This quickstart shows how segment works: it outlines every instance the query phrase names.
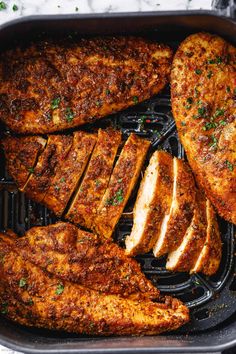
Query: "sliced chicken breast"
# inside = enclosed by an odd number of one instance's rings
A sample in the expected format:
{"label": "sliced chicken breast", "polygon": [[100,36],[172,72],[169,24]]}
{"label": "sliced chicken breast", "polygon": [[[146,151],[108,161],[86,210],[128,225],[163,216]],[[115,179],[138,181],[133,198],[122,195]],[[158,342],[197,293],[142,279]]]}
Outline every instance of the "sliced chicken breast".
{"label": "sliced chicken breast", "polygon": [[52,181],[48,191],[44,196],[43,203],[57,215],[60,216],[63,212],[67,205],[72,194],[76,188],[87,165],[89,159],[93,150],[97,137],[96,135],[87,133],[82,131],[74,132],[73,139],[73,143],[70,150],[68,154],[57,170]]}
{"label": "sliced chicken breast", "polygon": [[114,229],[122,213],[140,174],[143,164],[145,158],[150,145],[150,142],[141,138],[134,134],[131,134],[127,140],[116,163],[108,186],[98,209],[98,214],[94,221],[93,228],[96,233],[107,238],[111,237]]}
{"label": "sliced chicken breast", "polygon": [[206,200],[204,196],[198,191],[197,193],[196,206],[192,220],[190,225],[185,234],[181,244],[175,251],[169,253],[167,262],[165,267],[169,270],[176,271],[188,272],[192,269],[196,262],[206,240],[207,219],[206,212]]}
{"label": "sliced chicken breast", "polygon": [[196,189],[194,179],[188,164],[174,156],[173,163],[173,185],[172,202],[170,211],[163,219],[161,227],[160,235],[153,249],[153,252],[156,257],[159,257],[178,248],[181,243],[186,231],[190,224],[193,216],[195,204],[195,199]]}
{"label": "sliced chicken breast", "polygon": [[207,236],[204,245],[196,262],[194,266],[191,270],[191,273],[201,272],[207,275],[211,275],[217,272],[220,264],[222,253],[222,249],[221,238],[217,221],[215,213],[213,207],[208,199],[206,203],[207,225]]}
{"label": "sliced chicken breast", "polygon": [[31,172],[32,172],[22,190],[30,198],[38,202],[41,202],[46,194],[51,183],[53,177],[59,165],[65,158],[71,145],[71,137],[63,135],[50,135],[48,139],[46,147],[42,154],[41,154],[35,167]]}
{"label": "sliced chicken breast", "polygon": [[117,151],[121,142],[121,132],[110,129],[105,130],[99,129],[98,134],[98,139],[88,166],[83,180],[77,192],[67,213],[66,218],[87,228],[91,229],[99,204],[100,204],[106,189],[108,185]]}
{"label": "sliced chicken breast", "polygon": [[161,231],[161,227],[164,221],[165,217],[169,213],[172,200],[173,178],[173,169],[172,156],[166,152],[162,151],[156,151],[152,156],[139,189],[137,198],[134,209],[134,224],[130,235],[126,239],[126,253],[130,255],[135,255],[149,252],[150,251],[159,238]]}
{"label": "sliced chicken breast", "polygon": [[30,171],[33,171],[38,157],[42,152],[46,145],[47,140],[43,138],[38,136],[26,137],[12,137],[10,136],[5,138],[1,141],[4,151],[6,160],[7,170],[10,175],[15,181],[20,189],[24,186],[30,174]]}

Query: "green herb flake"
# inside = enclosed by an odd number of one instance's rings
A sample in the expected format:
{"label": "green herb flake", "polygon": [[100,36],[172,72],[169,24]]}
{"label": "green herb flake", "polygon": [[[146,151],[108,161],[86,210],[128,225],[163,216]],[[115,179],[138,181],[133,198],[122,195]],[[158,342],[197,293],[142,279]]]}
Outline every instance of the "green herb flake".
{"label": "green herb flake", "polygon": [[213,59],[208,59],[207,63],[210,64],[215,64],[215,60]]}
{"label": "green herb flake", "polygon": [[198,89],[196,88],[198,87],[194,87],[194,96],[197,97],[198,97],[200,93]]}
{"label": "green herb flake", "polygon": [[28,167],[28,171],[31,173],[34,173],[34,169],[35,168],[31,167],[29,169]]}
{"label": "green herb flake", "polygon": [[1,306],[0,304],[1,308],[0,312],[2,315],[6,315],[8,312],[8,303],[7,302],[3,302],[2,304],[1,302]]}
{"label": "green herb flake", "polygon": [[224,126],[228,123],[226,121],[222,120],[220,120],[219,123],[220,125]]}
{"label": "green herb flake", "polygon": [[107,88],[105,92],[107,96],[111,94],[110,90],[108,89]]}
{"label": "green herb flake", "polygon": [[216,117],[218,117],[224,115],[225,111],[224,109],[217,109],[214,115]]}
{"label": "green herb flake", "polygon": [[213,74],[211,70],[209,72],[208,70],[207,77],[209,80],[211,78]]}
{"label": "green herb flake", "polygon": [[232,172],[233,171],[234,167],[233,165],[230,161],[226,160],[225,163],[227,168]]}
{"label": "green herb flake", "polygon": [[7,7],[6,3],[2,1],[0,3],[0,11],[5,10]]}
{"label": "green herb flake", "polygon": [[78,12],[79,10],[79,8],[77,7],[75,7],[75,11]]}
{"label": "green herb flake", "polygon": [[134,104],[138,104],[139,101],[137,96],[133,96],[133,100]]}
{"label": "green herb flake", "polygon": [[0,254],[0,263],[4,264],[5,254],[1,253]]}
{"label": "green herb flake", "polygon": [[34,303],[32,299],[29,299],[27,303],[28,306],[33,306]]}
{"label": "green herb flake", "polygon": [[101,183],[102,182],[97,179],[95,181],[95,183],[96,187],[100,186]]}
{"label": "green herb flake", "polygon": [[55,293],[57,295],[61,295],[64,291],[64,285],[60,283],[59,285],[58,283]]}
{"label": "green herb flake", "polygon": [[61,101],[60,97],[58,97],[54,99],[51,101],[51,109],[54,110],[58,108],[59,108],[60,101]]}
{"label": "green herb flake", "polygon": [[203,130],[207,131],[211,129],[215,128],[219,125],[215,122],[208,122],[204,125]]}
{"label": "green herb flake", "polygon": [[97,107],[100,107],[102,104],[100,100],[97,100],[95,103]]}
{"label": "green herb flake", "polygon": [[55,191],[59,191],[60,189],[61,188],[57,185],[54,185],[54,187]]}
{"label": "green herb flake", "polygon": [[206,115],[206,108],[202,106],[203,107],[199,107],[198,110],[198,116],[201,117],[205,117]]}
{"label": "green herb flake", "polygon": [[186,126],[186,123],[183,121],[181,121],[181,126]]}
{"label": "green herb flake", "polygon": [[187,103],[190,104],[194,103],[193,102],[193,98],[192,97],[188,97],[187,99]]}
{"label": "green herb flake", "polygon": [[62,177],[60,180],[61,183],[64,183],[65,181],[65,177]]}
{"label": "green herb flake", "polygon": [[120,188],[115,194],[114,196],[109,199],[108,200],[107,198],[106,205],[110,205],[114,206],[118,205],[122,203],[124,199],[123,194],[123,190]]}
{"label": "green herb flake", "polygon": [[22,288],[26,286],[27,285],[27,281],[26,278],[21,278],[19,282],[19,287]]}
{"label": "green herb flake", "polygon": [[66,114],[65,116],[68,123],[72,122],[74,117],[74,114],[71,108],[69,107],[67,107],[66,110]]}
{"label": "green herb flake", "polygon": [[196,69],[195,72],[198,76],[199,75],[202,73],[202,70],[200,69]]}
{"label": "green herb flake", "polygon": [[231,90],[229,86],[226,87],[226,92],[229,93],[230,93]]}
{"label": "green herb flake", "polygon": [[215,61],[216,61],[217,64],[219,64],[223,62],[223,59],[219,56],[217,56]]}
{"label": "green herb flake", "polygon": [[218,139],[213,135],[212,134],[211,139],[212,140],[209,145],[213,148],[216,148],[218,143]]}
{"label": "green herb flake", "polygon": [[18,7],[15,3],[12,8],[12,9],[14,12],[18,10]]}

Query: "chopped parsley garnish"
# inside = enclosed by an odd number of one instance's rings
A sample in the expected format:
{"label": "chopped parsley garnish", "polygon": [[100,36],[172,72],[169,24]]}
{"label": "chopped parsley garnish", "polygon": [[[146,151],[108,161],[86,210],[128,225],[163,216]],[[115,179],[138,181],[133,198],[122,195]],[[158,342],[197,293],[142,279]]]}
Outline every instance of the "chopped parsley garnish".
{"label": "chopped parsley garnish", "polygon": [[59,108],[60,101],[61,101],[60,97],[58,97],[54,99],[51,101],[51,109],[54,110],[58,108]]}
{"label": "chopped parsley garnish", "polygon": [[140,123],[143,124],[145,123],[147,117],[144,115],[143,114],[140,118]]}
{"label": "chopped parsley garnish", "polygon": [[224,109],[217,109],[214,115],[216,117],[218,117],[224,115],[225,111]]}
{"label": "chopped parsley garnish", "polygon": [[19,282],[19,287],[22,288],[26,286],[27,285],[27,281],[26,278],[21,278]]}
{"label": "chopped parsley garnish", "polygon": [[229,91],[231,91],[229,86],[226,87],[226,92],[229,93],[231,92]]}
{"label": "chopped parsley garnish", "polygon": [[61,295],[63,293],[64,289],[64,285],[60,283],[60,284],[57,285],[56,292],[55,290],[56,295]]}
{"label": "chopped parsley garnish", "polygon": [[194,103],[193,102],[193,98],[192,97],[188,97],[187,99],[187,103],[190,104]]}
{"label": "chopped parsley garnish", "polygon": [[55,191],[59,191],[60,189],[61,188],[57,185],[54,186]]}
{"label": "chopped parsley garnish", "polygon": [[181,121],[181,126],[186,126],[186,123],[183,121]]}
{"label": "chopped parsley garnish", "polygon": [[29,299],[27,304],[28,306],[32,306],[34,303],[32,299]]}
{"label": "chopped parsley garnish", "polygon": [[95,181],[96,188],[97,187],[102,183],[97,179]]}
{"label": "chopped parsley garnish", "polygon": [[118,205],[123,202],[124,199],[123,194],[123,190],[120,188],[113,197],[112,197],[106,201],[106,205],[111,205],[115,206]]}
{"label": "chopped parsley garnish", "polygon": [[214,59],[208,59],[207,63],[210,64],[219,64],[223,62],[222,58],[219,56],[218,56]]}
{"label": "chopped parsley garnish", "polygon": [[206,131],[217,127],[219,125],[215,122],[208,122],[204,125],[203,130],[205,130]]}
{"label": "chopped parsley garnish", "polygon": [[31,173],[34,173],[34,169],[35,168],[31,167],[27,170]]}
{"label": "chopped parsley garnish", "polygon": [[7,7],[6,3],[2,1],[0,3],[0,11],[5,10]]}
{"label": "chopped parsley garnish", "polygon": [[105,92],[107,96],[111,94],[109,93],[111,93],[109,89],[105,89],[107,90]]}
{"label": "chopped parsley garnish", "polygon": [[205,107],[203,106],[201,107],[199,107],[198,110],[198,117],[205,117],[207,112]]}
{"label": "chopped parsley garnish", "polygon": [[14,10],[12,11],[17,11],[18,9],[18,7],[15,3],[12,8]]}
{"label": "chopped parsley garnish", "polygon": [[97,100],[95,103],[97,107],[100,107],[102,104],[100,100]]}
{"label": "chopped parsley garnish", "polygon": [[232,172],[234,168],[233,165],[230,161],[226,160],[225,163],[227,168]]}
{"label": "chopped parsley garnish", "polygon": [[211,70],[209,72],[208,70],[207,77],[209,80],[211,78],[213,74]]}
{"label": "chopped parsley garnish", "polygon": [[215,60],[213,59],[208,59],[207,63],[208,61],[208,64],[215,64]]}
{"label": "chopped parsley garnish", "polygon": [[211,137],[212,140],[209,145],[214,148],[216,148],[218,143],[218,139],[213,135]]}
{"label": "chopped parsley garnish", "polygon": [[64,183],[65,181],[65,177],[62,177],[60,180],[61,183]]}
{"label": "chopped parsley garnish", "polygon": [[227,122],[223,120],[219,121],[219,124],[224,126],[225,124],[226,126]]}
{"label": "chopped parsley garnish", "polygon": [[196,69],[195,72],[198,76],[199,75],[202,73],[202,70],[200,69]]}
{"label": "chopped parsley garnish", "polygon": [[7,302],[3,302],[2,304],[1,302],[1,312],[0,310],[1,314],[6,315],[8,312],[8,303]]}
{"label": "chopped parsley garnish", "polygon": [[71,108],[69,107],[67,107],[66,110],[66,118],[67,122],[70,122],[68,123],[72,122],[73,118],[74,118],[74,114]]}
{"label": "chopped parsley garnish", "polygon": [[133,100],[134,104],[138,104],[139,101],[137,96],[133,96]]}

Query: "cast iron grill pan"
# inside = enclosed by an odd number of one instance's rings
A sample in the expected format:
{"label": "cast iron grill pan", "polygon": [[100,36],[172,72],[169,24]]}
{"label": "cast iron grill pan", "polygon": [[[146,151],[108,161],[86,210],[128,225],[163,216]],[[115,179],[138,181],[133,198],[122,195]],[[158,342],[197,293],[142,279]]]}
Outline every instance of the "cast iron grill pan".
{"label": "cast iron grill pan", "polygon": [[[136,258],[141,265],[144,273],[164,294],[175,296],[182,300],[191,309],[191,322],[180,329],[178,333],[185,333],[196,332],[212,328],[226,320],[236,311],[236,284],[234,254],[234,226],[219,218],[219,222],[223,245],[223,255],[219,271],[213,277],[207,277],[200,274],[192,275],[185,273],[173,273],[165,270],[166,257],[157,259],[150,253]],[[121,129],[125,139],[132,132],[148,139],[152,142],[151,152],[157,149],[163,149],[180,158],[186,158],[183,148],[178,139],[176,128],[171,111],[169,86],[159,95],[138,105],[104,119],[93,125],[88,125],[82,129],[91,130],[98,127],[104,128],[111,125],[116,128]],[[0,168],[0,230],[3,231],[9,228],[21,235],[27,230],[36,225],[48,225],[59,220],[47,208],[26,198],[24,194],[18,191],[14,183],[7,173],[3,156],[1,151]],[[115,231],[114,238],[119,245],[124,247],[124,238],[130,233],[132,226],[132,211],[137,191],[137,186]],[[50,336],[55,332],[30,328],[28,331],[35,334]],[[177,47],[178,43],[170,43],[171,48]],[[10,133],[6,130],[2,129],[4,135]],[[74,335],[66,334],[65,337],[74,337]]]}

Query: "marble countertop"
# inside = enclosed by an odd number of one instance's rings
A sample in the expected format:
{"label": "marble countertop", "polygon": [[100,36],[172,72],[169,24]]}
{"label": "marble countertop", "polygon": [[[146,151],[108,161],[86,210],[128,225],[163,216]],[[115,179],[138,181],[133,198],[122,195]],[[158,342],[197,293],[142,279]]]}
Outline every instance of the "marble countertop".
{"label": "marble countertop", "polygon": [[[211,9],[212,5],[212,0],[132,0],[6,0],[4,1],[0,1],[0,24],[3,24],[9,21],[20,17],[32,15],[52,14],[91,13],[118,12],[147,11],[175,10],[198,9]],[[0,346],[0,354],[13,354],[14,352],[4,347]]]}

